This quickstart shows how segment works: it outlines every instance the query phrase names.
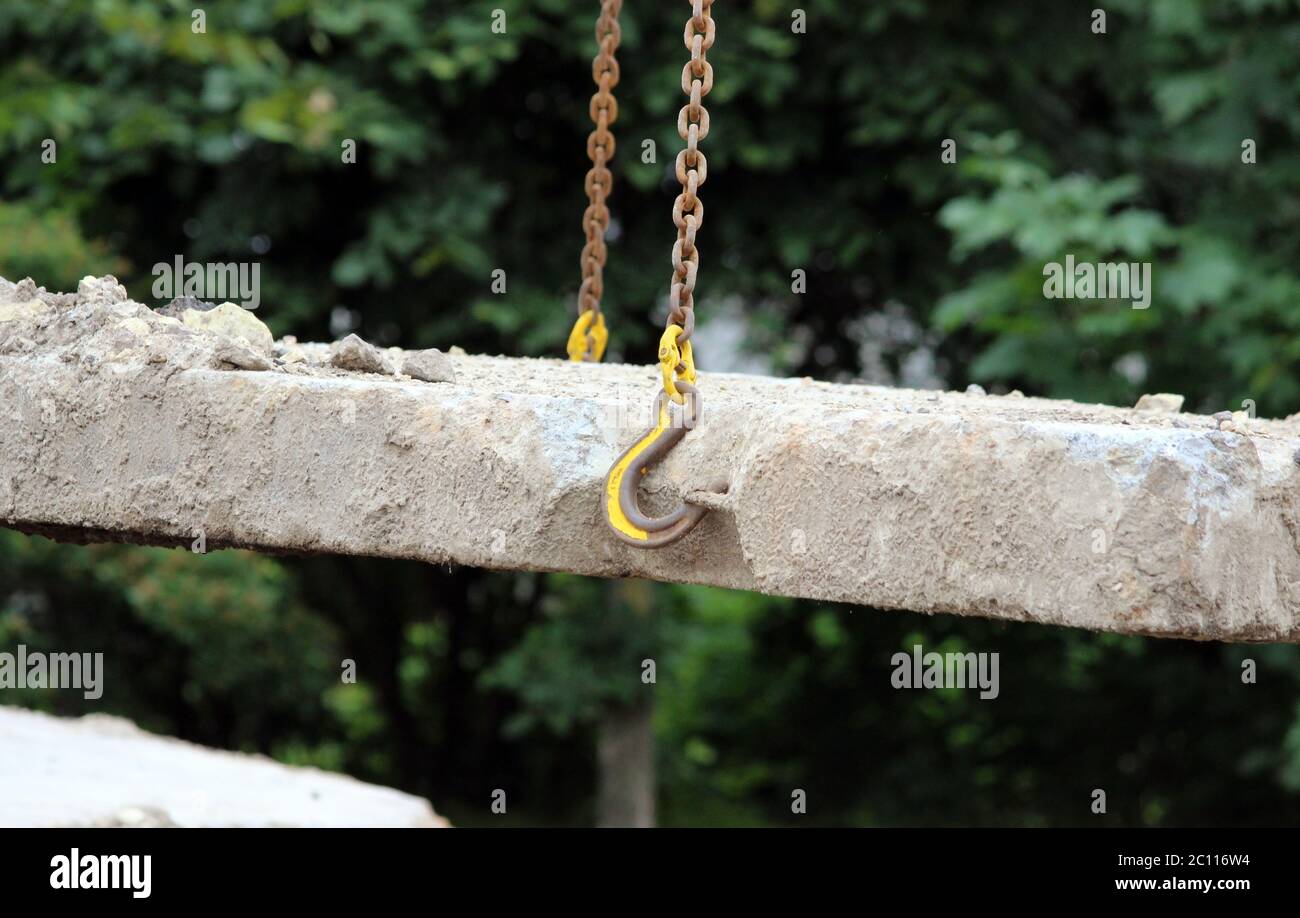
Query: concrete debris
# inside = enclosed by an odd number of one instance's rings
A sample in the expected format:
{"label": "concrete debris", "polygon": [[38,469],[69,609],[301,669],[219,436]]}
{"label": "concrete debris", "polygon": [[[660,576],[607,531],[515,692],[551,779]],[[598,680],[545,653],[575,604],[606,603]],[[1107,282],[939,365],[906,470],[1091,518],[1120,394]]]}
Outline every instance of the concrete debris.
{"label": "concrete debris", "polygon": [[82,302],[95,307],[123,303],[128,300],[127,292],[124,286],[117,282],[116,278],[109,276],[98,278],[89,275],[82,278],[78,286],[77,296]]}
{"label": "concrete debris", "polygon": [[419,380],[430,382],[455,382],[456,378],[451,359],[437,348],[406,353],[402,364],[401,373]]}
{"label": "concrete debris", "polygon": [[214,354],[218,368],[225,365],[238,369],[253,371],[266,371],[274,369],[275,365],[271,359],[239,340],[227,340],[218,343]]}
{"label": "concrete debris", "polygon": [[343,369],[383,375],[393,375],[396,371],[392,361],[382,350],[366,342],[355,334],[349,334],[347,337],[331,346],[330,359],[331,365]]}
{"label": "concrete debris", "polygon": [[182,309],[179,317],[184,325],[214,333],[230,339],[242,341],[250,347],[269,356],[274,350],[274,340],[269,328],[250,311],[230,302],[226,302],[210,309]]}
{"label": "concrete debris", "polygon": [[159,314],[180,319],[186,311],[208,311],[216,308],[217,304],[212,302],[204,301],[192,296],[181,296],[175,298],[168,304],[158,310]]}
{"label": "concrete debris", "polygon": [[52,307],[37,298],[26,301],[0,304],[0,323],[14,322],[39,318],[45,314],[52,311]]}
{"label": "concrete debris", "polygon": [[1134,410],[1176,414],[1181,411],[1185,400],[1183,394],[1157,393],[1155,394],[1145,394],[1141,396],[1135,406]]}
{"label": "concrete debris", "polygon": [[308,357],[303,348],[299,346],[298,340],[295,336],[285,335],[277,343],[275,349],[275,357],[283,364],[308,363]]}

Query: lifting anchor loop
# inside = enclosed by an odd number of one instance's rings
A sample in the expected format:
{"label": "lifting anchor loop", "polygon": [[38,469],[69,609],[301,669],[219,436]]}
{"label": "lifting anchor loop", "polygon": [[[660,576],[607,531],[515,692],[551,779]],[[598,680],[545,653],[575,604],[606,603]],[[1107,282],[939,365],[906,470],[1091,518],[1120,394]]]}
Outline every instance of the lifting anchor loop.
{"label": "lifting anchor loop", "polygon": [[679,379],[674,387],[684,406],[679,413],[672,409],[673,398],[667,389],[656,394],[655,403],[656,424],[622,454],[607,474],[603,504],[607,524],[621,540],[636,547],[659,548],[676,542],[688,533],[708,512],[707,508],[684,502],[665,516],[654,518],[644,516],[638,505],[637,490],[649,467],[662,460],[698,421],[699,397],[694,385]]}

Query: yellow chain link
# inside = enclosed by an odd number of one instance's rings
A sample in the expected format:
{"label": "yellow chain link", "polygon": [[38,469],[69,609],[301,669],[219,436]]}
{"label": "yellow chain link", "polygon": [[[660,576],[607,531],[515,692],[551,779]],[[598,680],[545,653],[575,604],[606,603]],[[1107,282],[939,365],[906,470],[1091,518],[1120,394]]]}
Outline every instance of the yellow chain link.
{"label": "yellow chain link", "polygon": [[680,404],[684,403],[684,396],[675,384],[680,381],[693,385],[696,381],[696,372],[693,355],[693,349],[690,341],[678,342],[684,328],[675,324],[669,324],[661,337],[659,347],[659,359],[664,390],[675,403]]}
{"label": "yellow chain link", "polygon": [[608,332],[602,311],[588,310],[578,317],[568,337],[567,350],[570,360],[578,362],[587,361],[598,362],[602,359],[608,339]]}

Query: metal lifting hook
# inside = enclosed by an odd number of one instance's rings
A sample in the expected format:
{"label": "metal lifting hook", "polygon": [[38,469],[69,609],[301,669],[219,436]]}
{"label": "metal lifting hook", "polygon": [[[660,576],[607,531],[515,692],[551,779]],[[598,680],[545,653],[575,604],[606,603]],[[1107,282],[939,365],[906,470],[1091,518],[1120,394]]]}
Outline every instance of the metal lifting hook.
{"label": "metal lifting hook", "polygon": [[676,418],[671,408],[672,400],[666,390],[657,393],[655,402],[656,424],[620,456],[608,473],[605,486],[604,509],[607,523],[621,540],[636,547],[657,548],[674,543],[687,534],[708,512],[707,508],[684,502],[665,516],[653,518],[644,515],[638,506],[637,491],[642,477],[654,463],[662,460],[698,420],[698,394],[694,386],[678,379],[674,386],[685,395],[682,414]]}

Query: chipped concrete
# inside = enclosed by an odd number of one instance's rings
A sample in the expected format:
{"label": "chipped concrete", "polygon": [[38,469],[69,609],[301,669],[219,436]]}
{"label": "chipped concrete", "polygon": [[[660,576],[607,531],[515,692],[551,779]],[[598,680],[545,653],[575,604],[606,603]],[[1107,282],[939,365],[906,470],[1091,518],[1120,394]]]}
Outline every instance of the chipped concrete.
{"label": "chipped concrete", "polygon": [[[31,284],[0,283],[0,304],[39,300],[47,306],[0,323],[0,486],[0,524],[68,539],[186,544],[202,529],[210,546],[241,545],[270,551],[375,555],[506,569],[552,570],[699,583],[876,606],[1197,639],[1300,642],[1300,422],[1234,417],[1226,430],[1215,418],[1157,410],[1141,410],[969,392],[940,393],[701,373],[702,422],[646,481],[647,504],[661,510],[686,493],[715,507],[694,534],[671,548],[651,553],[622,545],[605,531],[598,502],[608,464],[648,426],[656,368],[468,355],[447,349],[456,382],[428,382],[334,368],[328,346],[281,339],[269,371],[236,370],[222,355],[231,338],[187,326],[125,299],[112,279],[86,279],[77,294],[48,294]],[[731,482],[726,495],[704,494],[719,476]],[[389,348],[387,358],[402,367],[403,353]]]}
{"label": "chipped concrete", "polygon": [[102,714],[70,719],[0,705],[0,827],[446,827],[426,799],[313,768],[288,766],[264,757],[209,748],[145,732],[127,720]]}

